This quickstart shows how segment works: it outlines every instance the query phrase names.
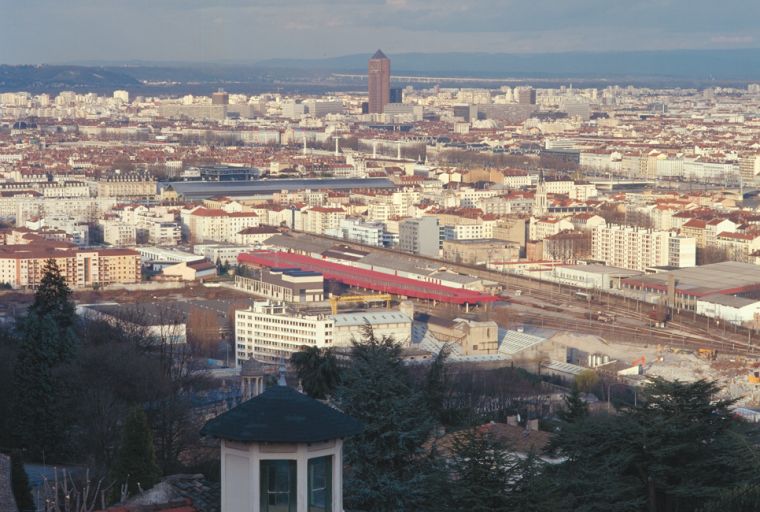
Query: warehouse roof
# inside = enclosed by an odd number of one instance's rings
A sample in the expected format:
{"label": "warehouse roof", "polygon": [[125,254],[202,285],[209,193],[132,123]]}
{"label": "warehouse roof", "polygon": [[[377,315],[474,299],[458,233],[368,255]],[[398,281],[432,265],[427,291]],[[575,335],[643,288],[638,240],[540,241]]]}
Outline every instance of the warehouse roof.
{"label": "warehouse roof", "polygon": [[623,281],[626,286],[648,288],[663,291],[667,290],[668,276],[673,275],[675,279],[677,292],[681,294],[700,297],[717,294],[731,295],[760,289],[760,266],[752,264],[733,261],[724,262],[680,269],[668,272],[630,278]]}

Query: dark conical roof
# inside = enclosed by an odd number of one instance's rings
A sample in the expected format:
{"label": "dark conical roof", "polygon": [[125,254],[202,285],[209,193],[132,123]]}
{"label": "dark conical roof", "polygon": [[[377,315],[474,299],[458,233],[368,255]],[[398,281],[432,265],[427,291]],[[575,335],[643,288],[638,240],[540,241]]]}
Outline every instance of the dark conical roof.
{"label": "dark conical roof", "polygon": [[347,437],[361,432],[362,426],[359,421],[341,412],[286,386],[273,386],[257,396],[207,422],[201,431],[202,435],[240,442],[301,443],[312,443]]}
{"label": "dark conical roof", "polygon": [[371,60],[389,60],[387,56],[381,51],[383,50],[378,49],[371,58]]}

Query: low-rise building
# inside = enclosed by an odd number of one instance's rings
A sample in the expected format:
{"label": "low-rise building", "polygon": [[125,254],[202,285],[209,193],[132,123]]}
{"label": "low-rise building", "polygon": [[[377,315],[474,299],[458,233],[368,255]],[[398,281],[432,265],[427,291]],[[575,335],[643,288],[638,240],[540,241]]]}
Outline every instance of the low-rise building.
{"label": "low-rise building", "polygon": [[350,346],[351,339],[361,337],[361,326],[371,325],[376,336],[392,336],[402,344],[410,344],[412,319],[402,313],[393,311],[368,311],[359,313],[319,314],[305,314],[289,308],[284,302],[267,301],[254,301],[249,309],[236,311],[235,324],[236,348],[236,364],[240,365],[241,361],[252,358],[265,362],[278,362],[289,359],[293,353],[301,350],[304,346],[326,348],[337,346]]}
{"label": "low-rise building", "polygon": [[299,269],[269,269],[263,268],[252,277],[235,276],[235,287],[239,290],[278,301],[301,303],[310,302],[319,302],[324,300],[324,278],[322,274],[317,272],[304,271]]}
{"label": "low-rise building", "polygon": [[472,265],[484,265],[494,261],[510,261],[518,259],[520,254],[520,246],[518,243],[492,239],[476,239],[472,240],[443,240],[443,259],[454,262]]}

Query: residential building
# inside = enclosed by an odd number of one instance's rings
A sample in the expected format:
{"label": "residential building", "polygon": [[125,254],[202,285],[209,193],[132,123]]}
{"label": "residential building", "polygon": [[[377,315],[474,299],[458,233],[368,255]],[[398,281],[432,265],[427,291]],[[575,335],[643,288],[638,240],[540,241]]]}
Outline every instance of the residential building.
{"label": "residential building", "polygon": [[66,243],[44,241],[21,245],[10,245],[0,246],[0,282],[9,284],[12,288],[36,288],[43,276],[46,262],[50,259],[55,261],[68,285],[74,288],[140,283],[141,277],[141,262],[139,252],[127,249],[82,249]]}
{"label": "residential building", "polygon": [[441,237],[439,229],[439,223],[437,218],[428,216],[414,219],[407,219],[399,223],[399,249],[408,252],[419,255],[433,257],[438,257],[441,243]]}
{"label": "residential building", "polygon": [[198,207],[192,210],[183,210],[181,214],[183,230],[189,240],[196,243],[208,240],[213,241],[234,243],[239,233],[245,229],[259,226],[260,220],[256,212],[229,212],[219,209],[210,209]]}
{"label": "residential building", "polygon": [[[682,240],[671,245],[670,239],[677,236],[675,233],[627,226],[612,225],[597,228],[592,231],[592,248],[591,255],[592,259],[605,262],[606,265],[642,271],[650,267],[668,266],[675,262],[682,266],[693,266],[697,263],[695,251],[692,259],[690,249],[692,242],[696,248],[696,241],[689,237],[677,237]],[[670,252],[671,248],[679,250],[671,261]]]}

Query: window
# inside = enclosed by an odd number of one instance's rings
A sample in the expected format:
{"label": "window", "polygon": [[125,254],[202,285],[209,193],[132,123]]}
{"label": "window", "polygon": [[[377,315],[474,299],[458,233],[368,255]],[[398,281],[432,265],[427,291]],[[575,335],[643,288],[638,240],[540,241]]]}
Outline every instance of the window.
{"label": "window", "polygon": [[260,465],[260,498],[261,512],[296,512],[296,460],[261,460]]}
{"label": "window", "polygon": [[332,456],[325,456],[308,460],[308,512],[332,512]]}

